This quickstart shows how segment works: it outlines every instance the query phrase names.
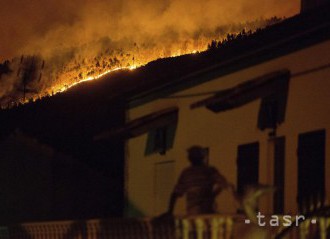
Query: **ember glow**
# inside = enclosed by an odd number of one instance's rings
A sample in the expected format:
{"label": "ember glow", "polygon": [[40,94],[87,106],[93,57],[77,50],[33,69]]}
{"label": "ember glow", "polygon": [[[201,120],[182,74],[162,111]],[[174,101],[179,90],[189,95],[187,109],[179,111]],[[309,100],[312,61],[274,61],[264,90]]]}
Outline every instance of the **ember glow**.
{"label": "ember glow", "polygon": [[76,85],[84,82],[89,81],[95,80],[101,78],[103,76],[115,71],[121,70],[125,70],[125,69],[129,70],[133,70],[137,68],[137,66],[135,65],[133,65],[129,67],[120,67],[109,70],[107,70],[103,72],[98,75],[89,77],[78,81],[64,87],[63,87],[57,91],[54,92],[58,93],[63,92]]}
{"label": "ember glow", "polygon": [[[167,55],[163,52],[159,53],[158,51],[154,56],[151,52],[146,52],[144,57],[140,56],[138,59],[133,56],[131,60],[123,59],[122,61],[109,59],[107,63],[105,59],[108,57],[104,57],[99,60],[94,59],[97,63],[93,64],[93,63],[84,65],[84,64],[79,65],[79,67],[67,68],[63,70],[62,74],[59,74],[55,81],[59,83],[52,85],[50,89],[43,89],[46,95],[51,95],[65,91],[72,87],[76,85],[84,82],[98,79],[105,75],[109,74],[112,72],[120,70],[133,70],[150,62],[157,59],[162,58],[171,57],[175,57],[188,54],[195,54],[199,52],[203,51],[207,49],[207,43],[205,46],[201,47],[197,50],[194,48],[179,49],[172,54]],[[102,61],[102,67],[99,62],[99,61]],[[119,56],[123,56],[120,53]],[[128,53],[127,56],[131,56]],[[117,55],[114,59],[117,59]],[[117,62],[114,65],[113,62]]]}
{"label": "ember glow", "polygon": [[[137,63],[135,65],[133,60],[130,65],[128,62],[127,66],[123,66],[117,67],[110,69],[104,69],[104,71],[98,74],[74,81],[74,82],[69,84],[70,80],[69,78],[65,79],[69,82],[63,86],[59,85],[61,86],[56,87],[56,85],[52,87],[52,94],[57,93],[63,92],[76,85],[84,82],[89,81],[96,80],[112,72],[120,70],[131,70],[131,71],[148,63],[153,60],[159,59],[161,57],[153,59],[151,57],[150,59],[146,58],[147,59],[144,63],[144,61],[140,61]],[[192,54],[196,54],[200,52],[204,51],[208,48],[206,44],[205,46],[201,47],[197,50],[193,48],[194,49],[185,49],[184,51],[180,49],[178,50],[174,53],[168,56],[164,55],[162,56],[165,57],[175,57],[183,55]]]}

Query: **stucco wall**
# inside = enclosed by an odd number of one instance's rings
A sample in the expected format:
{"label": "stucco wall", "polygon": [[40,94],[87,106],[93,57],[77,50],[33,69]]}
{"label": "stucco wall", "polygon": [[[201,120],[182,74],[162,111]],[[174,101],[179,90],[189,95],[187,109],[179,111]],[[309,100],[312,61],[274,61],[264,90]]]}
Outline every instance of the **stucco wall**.
{"label": "stucco wall", "polygon": [[[186,158],[186,149],[192,145],[196,144],[209,147],[210,151],[210,164],[216,166],[219,170],[229,181],[236,183],[236,169],[237,145],[258,141],[260,145],[259,161],[259,182],[272,184],[272,160],[268,157],[269,153],[268,131],[260,131],[257,127],[257,117],[260,104],[260,99],[239,108],[217,114],[207,110],[206,108],[190,109],[191,104],[208,96],[177,99],[160,99],[144,105],[129,110],[128,115],[129,120],[172,106],[179,106],[179,121],[173,148],[164,155],[155,154],[148,156],[144,156],[147,134],[131,139],[127,142],[126,169],[127,179],[126,186],[129,202],[143,215],[154,215],[156,210],[154,203],[154,180],[155,174],[154,167],[156,163],[168,160],[175,160],[175,181],[182,169],[188,165]],[[319,129],[326,129],[326,184],[327,196],[330,197],[330,152],[329,148],[330,112],[330,96],[329,92],[330,86],[330,68],[321,70],[290,79],[289,91],[285,122],[278,127],[277,136],[286,136],[285,195],[285,212],[296,213],[297,181],[297,151],[298,134]],[[240,71],[177,93],[182,94],[198,93],[229,88],[237,84],[271,72],[286,68],[290,70],[292,75],[296,73],[330,63],[330,42],[328,41],[285,56]],[[225,213],[234,213],[237,207],[229,193],[224,193],[218,197],[219,211]],[[269,212],[271,203],[270,198],[261,200],[260,209]],[[184,214],[184,200],[180,200],[175,210],[176,214]]]}

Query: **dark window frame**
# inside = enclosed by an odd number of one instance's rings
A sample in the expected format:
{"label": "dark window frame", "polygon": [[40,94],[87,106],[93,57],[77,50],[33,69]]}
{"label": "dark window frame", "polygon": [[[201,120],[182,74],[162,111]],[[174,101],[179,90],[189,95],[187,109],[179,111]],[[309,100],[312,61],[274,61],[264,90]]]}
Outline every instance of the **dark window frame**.
{"label": "dark window frame", "polygon": [[[255,142],[238,145],[237,150],[237,191],[240,196],[244,193],[244,188],[249,185],[254,184],[258,184],[259,182],[259,169],[260,161],[259,163],[260,155],[260,145],[258,141]],[[251,157],[251,159],[247,159]]]}
{"label": "dark window frame", "polygon": [[274,193],[273,202],[273,210],[274,214],[283,214],[285,209],[285,153],[286,149],[285,144],[286,144],[286,140],[285,136],[279,136],[281,137],[276,137],[274,140],[274,185],[276,189]]}
{"label": "dark window frame", "polygon": [[297,174],[298,179],[297,192],[297,201],[299,210],[301,213],[305,213],[309,211],[309,209],[320,205],[324,205],[325,201],[326,185],[326,175],[325,173],[326,157],[325,153],[326,149],[326,130],[324,129],[300,133],[298,139],[298,145],[297,154],[298,158],[297,167],[298,171]]}
{"label": "dark window frame", "polygon": [[167,151],[173,148],[176,133],[177,125],[177,121],[171,123],[164,126],[153,129],[148,132],[147,140],[145,150],[145,154],[146,156],[158,153],[161,155],[165,155]]}

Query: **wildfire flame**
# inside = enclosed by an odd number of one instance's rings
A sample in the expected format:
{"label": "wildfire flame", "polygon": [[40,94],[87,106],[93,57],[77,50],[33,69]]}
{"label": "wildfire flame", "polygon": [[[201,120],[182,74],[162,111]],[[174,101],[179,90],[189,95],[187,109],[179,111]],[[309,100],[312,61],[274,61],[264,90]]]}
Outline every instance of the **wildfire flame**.
{"label": "wildfire flame", "polygon": [[61,89],[56,92],[56,93],[60,93],[65,91],[72,87],[81,83],[98,79],[102,77],[103,76],[115,71],[121,70],[125,70],[125,69],[129,70],[133,70],[137,68],[139,66],[133,65],[135,66],[125,67],[120,67],[109,70],[107,70],[95,76],[92,76],[81,80],[77,82],[75,82],[71,84],[61,88]]}
{"label": "wildfire flame", "polygon": [[[23,74],[24,92],[24,97],[22,97],[22,90],[14,90],[5,97],[0,93],[0,102],[1,106],[11,107],[20,103],[25,103],[39,99],[45,96],[54,95],[65,91],[81,83],[98,79],[103,76],[119,70],[133,70],[150,62],[160,58],[175,57],[188,54],[195,54],[207,50],[209,43],[213,40],[221,40],[225,38],[228,33],[236,34],[242,31],[242,29],[254,31],[258,29],[274,23],[259,20],[258,24],[255,23],[250,26],[242,25],[238,27],[232,27],[221,33],[217,33],[202,35],[196,38],[182,39],[178,42],[173,42],[169,45],[165,44],[153,45],[154,46],[133,44],[129,48],[113,50],[109,47],[92,54],[86,54],[89,50],[89,46],[85,46],[83,51],[75,54],[62,62],[58,61],[57,58],[45,60],[46,67],[44,69],[44,62],[38,63],[42,70],[38,81],[24,78],[26,74]],[[16,75],[22,78],[22,71],[35,73],[37,66],[30,70],[31,66],[27,66],[22,67],[22,59],[16,58],[10,64],[12,72],[18,72]],[[34,91],[26,91],[27,88],[38,89]],[[280,19],[275,18],[277,23]],[[61,62],[56,64],[53,62]]]}
{"label": "wildfire flame", "polygon": [[[131,65],[127,67],[116,67],[112,69],[108,70],[106,70],[97,75],[88,77],[64,86],[60,86],[60,89],[55,91],[55,93],[60,93],[65,91],[81,83],[98,79],[106,75],[116,71],[123,70],[130,70],[132,71],[150,62],[146,62],[144,63],[133,65]],[[205,49],[201,50],[188,50],[183,53],[181,52],[183,51],[179,50],[175,53],[167,57],[176,57],[188,54],[196,54],[198,53],[206,50],[206,46]],[[56,89],[56,85],[55,87],[52,89]],[[156,58],[155,60],[158,59],[160,58]]]}
{"label": "wildfire flame", "polygon": [[[140,67],[145,65],[151,61],[158,59],[162,57],[150,58],[151,59],[146,58],[145,61],[140,61],[139,65],[132,62],[129,66],[117,67],[110,69],[108,69],[98,74],[81,79],[75,82],[57,86],[58,85],[54,85],[52,88],[52,95],[59,93],[61,93],[75,86],[84,82],[95,80],[96,80],[106,75],[116,71],[123,70],[130,70],[132,71]],[[175,57],[176,57],[189,54],[197,54],[197,53],[205,51],[207,48],[207,44],[205,45],[200,45],[198,49],[190,48],[186,48],[185,50],[179,49],[170,55],[169,56],[163,55],[163,58],[170,57],[168,58]],[[33,97],[33,101],[37,100]]]}

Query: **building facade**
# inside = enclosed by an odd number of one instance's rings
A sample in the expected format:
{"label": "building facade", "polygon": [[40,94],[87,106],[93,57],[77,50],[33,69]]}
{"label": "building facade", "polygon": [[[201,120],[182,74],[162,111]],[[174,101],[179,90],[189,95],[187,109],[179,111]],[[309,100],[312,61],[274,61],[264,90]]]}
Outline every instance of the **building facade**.
{"label": "building facade", "polygon": [[[304,31],[286,36],[276,42],[260,47],[261,55],[257,56],[258,51],[221,63],[202,72],[193,73],[182,79],[187,81],[187,85],[177,89],[175,84],[169,84],[161,90],[151,90],[139,99],[132,97],[127,114],[127,125],[125,130],[130,132],[126,145],[126,191],[127,195],[126,215],[131,216],[156,216],[166,211],[170,195],[181,171],[188,166],[186,149],[193,145],[200,145],[208,149],[208,163],[216,167],[240,191],[248,184],[262,183],[276,186],[278,190],[274,195],[269,194],[260,200],[259,209],[265,213],[280,213],[293,214],[304,211],[308,207],[316,202],[325,203],[330,194],[330,143],[329,139],[330,121],[329,95],[330,81],[330,45],[329,36],[316,33],[311,29],[320,29],[318,24],[308,31]],[[218,212],[226,214],[237,213],[238,206],[230,192],[224,192],[217,198]],[[174,214],[185,215],[185,200],[181,199],[177,205]],[[328,29],[329,21],[322,20]],[[318,41],[310,41],[321,36]],[[310,42],[298,48],[304,42]],[[158,93],[153,98],[149,95]]]}

